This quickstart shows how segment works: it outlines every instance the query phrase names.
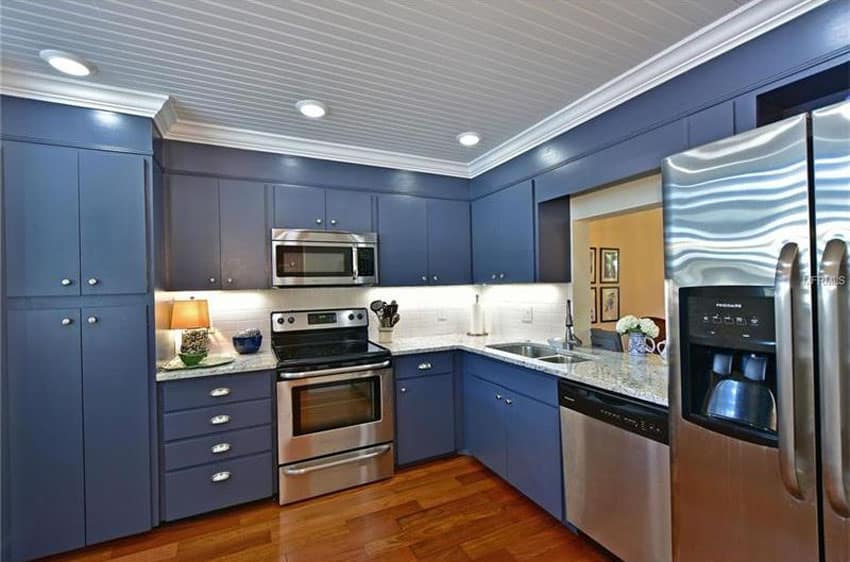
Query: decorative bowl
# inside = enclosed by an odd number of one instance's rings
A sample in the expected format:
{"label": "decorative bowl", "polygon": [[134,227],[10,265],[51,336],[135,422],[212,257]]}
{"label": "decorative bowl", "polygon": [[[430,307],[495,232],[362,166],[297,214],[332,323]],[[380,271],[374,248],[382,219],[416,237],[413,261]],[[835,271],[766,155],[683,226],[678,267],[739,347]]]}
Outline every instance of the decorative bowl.
{"label": "decorative bowl", "polygon": [[194,366],[200,363],[207,355],[206,351],[205,353],[180,353],[178,354],[184,365],[189,366]]}
{"label": "decorative bowl", "polygon": [[261,333],[256,335],[244,336],[235,335],[232,339],[235,350],[240,354],[252,354],[257,352],[260,348],[262,341],[262,337]]}

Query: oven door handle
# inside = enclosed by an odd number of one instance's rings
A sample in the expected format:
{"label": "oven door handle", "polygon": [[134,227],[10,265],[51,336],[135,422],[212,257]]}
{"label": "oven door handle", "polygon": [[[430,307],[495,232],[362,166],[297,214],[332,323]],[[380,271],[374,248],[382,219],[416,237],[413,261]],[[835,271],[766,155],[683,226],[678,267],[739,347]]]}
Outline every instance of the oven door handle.
{"label": "oven door handle", "polygon": [[343,367],[300,372],[286,373],[279,373],[279,378],[286,380],[298,379],[323,376],[352,373],[381,369],[389,367],[391,363],[390,359],[379,363],[362,365],[347,367]]}
{"label": "oven door handle", "polygon": [[390,451],[392,445],[386,444],[371,448],[362,453],[357,455],[319,464],[299,465],[295,465],[281,469],[286,476],[299,476],[322,470],[347,464],[359,462],[380,456]]}

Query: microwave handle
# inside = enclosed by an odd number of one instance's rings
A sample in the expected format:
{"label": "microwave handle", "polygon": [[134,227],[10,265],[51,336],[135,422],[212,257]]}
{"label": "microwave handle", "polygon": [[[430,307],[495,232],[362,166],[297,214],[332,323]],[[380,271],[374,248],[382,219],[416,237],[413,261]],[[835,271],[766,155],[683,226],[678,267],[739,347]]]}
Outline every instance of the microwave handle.
{"label": "microwave handle", "polygon": [[353,279],[357,279],[359,277],[358,266],[359,260],[358,251],[358,247],[354,245],[352,255],[352,259]]}

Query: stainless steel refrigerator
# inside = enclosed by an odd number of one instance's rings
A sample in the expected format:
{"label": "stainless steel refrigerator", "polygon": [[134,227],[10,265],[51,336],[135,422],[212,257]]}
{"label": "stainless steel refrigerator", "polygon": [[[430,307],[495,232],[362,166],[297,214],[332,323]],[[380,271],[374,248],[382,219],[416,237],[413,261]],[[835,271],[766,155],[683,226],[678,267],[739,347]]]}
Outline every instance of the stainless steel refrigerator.
{"label": "stainless steel refrigerator", "polygon": [[674,561],[683,562],[850,561],[850,282],[847,278],[850,235],[850,102],[845,102],[775,123],[669,157],[663,163],[663,180],[668,313]]}

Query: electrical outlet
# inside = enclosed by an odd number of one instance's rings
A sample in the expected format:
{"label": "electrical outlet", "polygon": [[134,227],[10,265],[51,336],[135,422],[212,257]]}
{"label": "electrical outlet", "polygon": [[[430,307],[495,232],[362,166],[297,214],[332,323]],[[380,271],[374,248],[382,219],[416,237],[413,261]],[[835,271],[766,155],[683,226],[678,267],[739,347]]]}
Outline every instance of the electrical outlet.
{"label": "electrical outlet", "polygon": [[522,322],[528,324],[533,323],[533,307],[529,306],[524,308],[523,307]]}
{"label": "electrical outlet", "polygon": [[448,312],[444,309],[438,309],[437,314],[437,321],[440,322],[446,322],[448,319]]}

